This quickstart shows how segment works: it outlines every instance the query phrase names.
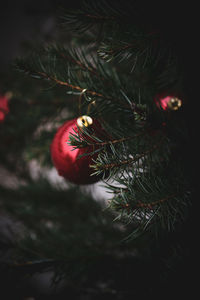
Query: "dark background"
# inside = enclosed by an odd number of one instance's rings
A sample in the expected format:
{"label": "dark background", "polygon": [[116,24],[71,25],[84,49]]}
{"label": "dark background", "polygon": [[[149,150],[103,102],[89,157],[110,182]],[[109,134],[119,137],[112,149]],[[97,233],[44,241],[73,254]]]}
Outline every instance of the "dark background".
{"label": "dark background", "polygon": [[77,7],[80,1],[76,0],[72,1],[66,0],[45,0],[41,1],[35,0],[23,0],[13,1],[9,0],[0,5],[0,66],[1,70],[6,68],[11,61],[17,56],[21,54],[23,44],[26,40],[37,41],[41,40],[45,38],[50,37],[54,34],[56,25],[56,19],[58,15],[58,11],[60,8]]}

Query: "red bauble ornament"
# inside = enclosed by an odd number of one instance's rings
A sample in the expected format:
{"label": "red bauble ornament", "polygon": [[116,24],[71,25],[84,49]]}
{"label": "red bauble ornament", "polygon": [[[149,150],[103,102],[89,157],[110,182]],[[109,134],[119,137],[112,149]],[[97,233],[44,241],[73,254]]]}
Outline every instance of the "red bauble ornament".
{"label": "red bauble ornament", "polygon": [[9,108],[8,103],[10,98],[9,95],[5,94],[6,95],[0,95],[0,123],[4,121],[6,115],[9,111]]}
{"label": "red bauble ornament", "polygon": [[168,111],[173,110],[177,110],[181,107],[182,103],[181,99],[175,96],[171,95],[159,95],[155,98],[155,102],[158,107],[163,109],[164,110]]}
{"label": "red bauble ornament", "polygon": [[[97,153],[78,158],[80,155],[94,151],[94,148],[93,146],[89,146],[82,148],[78,149],[74,149],[74,147],[68,144],[69,138],[70,133],[74,134],[74,130],[76,132],[81,128],[83,123],[87,127],[89,126],[95,132],[95,136],[99,137],[105,137],[106,133],[102,128],[99,122],[87,116],[83,116],[79,118],[71,120],[66,122],[60,127],[55,135],[50,148],[52,161],[54,165],[57,170],[59,175],[63,177],[69,181],[76,184],[89,184],[94,183],[100,180],[100,176],[95,175],[91,176],[93,170],[89,165],[94,164],[93,159],[96,159],[98,155]],[[96,150],[98,146],[95,146]]]}

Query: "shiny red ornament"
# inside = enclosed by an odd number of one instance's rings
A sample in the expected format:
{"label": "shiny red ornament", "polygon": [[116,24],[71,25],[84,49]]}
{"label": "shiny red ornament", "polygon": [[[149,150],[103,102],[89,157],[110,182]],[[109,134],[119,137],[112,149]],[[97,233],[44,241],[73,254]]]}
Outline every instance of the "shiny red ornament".
{"label": "shiny red ornament", "polygon": [[9,111],[9,107],[8,104],[9,100],[9,96],[8,98],[7,95],[0,95],[0,122],[1,124],[4,120],[7,113],[8,115]]}
{"label": "shiny red ornament", "polygon": [[163,109],[164,110],[168,111],[173,110],[177,110],[181,107],[182,103],[181,99],[178,98],[178,97],[171,95],[160,95],[155,98],[155,102],[158,107]]}
{"label": "shiny red ornament", "polygon": [[[77,125],[80,124],[80,118],[67,121],[60,127],[54,137],[50,148],[52,161],[60,176],[73,183],[78,184],[89,184],[94,183],[100,180],[100,176],[93,175],[91,176],[94,170],[89,165],[94,164],[93,159],[96,159],[98,155],[97,153],[78,158],[80,155],[94,151],[93,146],[89,146],[82,148],[78,149],[74,149],[74,147],[68,144],[69,142],[69,137],[70,133],[74,134],[74,130],[76,133],[81,127]],[[95,136],[99,137],[105,137],[106,133],[102,128],[100,123],[96,120],[89,118],[92,120],[92,124],[88,124],[95,132]],[[94,147],[97,149],[98,145]]]}

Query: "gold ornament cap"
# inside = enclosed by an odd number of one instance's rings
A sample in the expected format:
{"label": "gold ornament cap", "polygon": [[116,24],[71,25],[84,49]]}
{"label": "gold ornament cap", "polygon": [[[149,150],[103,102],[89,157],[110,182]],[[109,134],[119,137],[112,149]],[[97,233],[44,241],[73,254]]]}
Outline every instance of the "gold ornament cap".
{"label": "gold ornament cap", "polygon": [[79,116],[81,117],[77,118],[77,123],[78,127],[82,128],[84,127],[88,127],[93,124],[93,120],[90,116],[86,115],[82,115],[84,116]]}
{"label": "gold ornament cap", "polygon": [[182,103],[182,102],[179,98],[175,97],[170,97],[172,98],[168,101],[167,105],[170,110],[177,110],[181,107]]}

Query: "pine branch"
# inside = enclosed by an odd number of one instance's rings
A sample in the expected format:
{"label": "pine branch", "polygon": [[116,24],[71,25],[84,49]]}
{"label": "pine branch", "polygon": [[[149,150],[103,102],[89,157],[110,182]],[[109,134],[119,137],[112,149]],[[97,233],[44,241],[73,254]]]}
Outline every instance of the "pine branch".
{"label": "pine branch", "polygon": [[[22,71],[25,73],[30,75],[34,78],[41,79],[45,79],[49,81],[52,81],[61,86],[65,86],[70,88],[71,89],[79,92],[83,92],[84,88],[83,88],[79,86],[73,85],[66,81],[63,81],[58,79],[54,76],[50,75],[46,72],[42,72],[40,71],[34,70],[30,67],[31,68],[26,67],[24,63],[22,61],[18,61],[16,64],[16,68],[20,71]],[[86,91],[88,95],[95,96],[103,98],[106,97],[101,94],[91,90],[88,90]]]}
{"label": "pine branch", "polygon": [[[108,108],[107,103],[112,102],[120,107],[131,110],[142,118],[145,118],[146,112],[140,105],[133,102],[134,101],[127,100],[127,96],[123,97],[126,101],[123,99],[116,96],[119,89],[122,84],[119,77],[112,70],[106,71],[101,64],[98,64],[99,68],[98,73],[100,72],[102,77],[104,75],[104,81],[100,80],[99,78],[95,79],[93,75],[95,69],[87,64],[82,64],[80,61],[74,60],[75,64],[81,65],[81,69],[84,69],[81,75],[77,72],[80,70],[73,69],[73,64],[72,66],[68,64],[68,61],[64,62],[67,64],[66,67],[68,71],[68,74],[61,74],[59,68],[60,61],[57,61],[57,57],[54,53],[48,52],[48,48],[43,54],[49,55],[53,55],[51,59],[46,65],[37,57],[30,57],[29,60],[32,59],[32,65],[23,59],[16,60],[16,68],[21,71],[25,72],[34,78],[47,80],[51,81],[60,86],[64,86],[68,88],[81,94],[84,90],[84,94],[87,98],[87,96],[99,98],[100,100],[104,100],[107,109]],[[106,97],[104,93],[98,92],[94,90],[91,90],[89,86],[104,90],[107,94]],[[59,79],[59,77],[67,77],[70,81]],[[104,82],[105,81],[110,83],[108,87]],[[78,84],[72,84],[71,81]],[[84,87],[80,86],[84,83]],[[112,111],[114,108],[114,106],[112,105]],[[86,70],[89,72],[84,72]],[[117,109],[116,105],[115,109]]]}
{"label": "pine branch", "polygon": [[[85,129],[81,132],[71,134],[69,143],[76,148],[90,147],[91,153],[87,152],[84,156],[98,153],[98,157],[92,166],[94,173],[113,179],[123,186],[119,191],[119,187],[110,187],[113,193],[111,204],[112,208],[119,213],[117,218],[125,218],[128,223],[136,223],[136,227],[144,231],[153,223],[160,225],[164,228],[173,228],[178,216],[183,216],[183,205],[187,206],[188,197],[187,191],[180,179],[181,175],[176,172],[181,164],[181,158],[174,162],[173,153],[180,140],[177,133],[183,129],[178,122],[178,118],[172,122],[173,118],[169,113],[166,118],[166,112],[157,110],[153,99],[162,88],[171,87],[176,83],[181,83],[180,71],[171,46],[164,43],[157,33],[141,26],[142,20],[137,24],[129,23],[129,20],[125,20],[126,13],[120,16],[120,12],[110,4],[90,2],[76,12],[69,12],[65,17],[66,24],[71,26],[77,32],[94,31],[90,36],[93,44],[80,48],[81,39],[73,40],[73,48],[66,48],[58,46],[49,47],[36,54],[18,62],[18,67],[26,73],[36,78],[45,80],[54,84],[58,87],[64,87],[68,94],[78,95],[83,109],[88,109],[95,100],[95,105],[91,110],[91,116],[100,120],[111,137],[99,138],[95,136],[95,132]],[[157,129],[154,135],[149,134],[148,128],[154,128],[154,121]],[[167,122],[167,130],[164,131],[161,124],[163,120]],[[100,56],[106,59],[109,63],[99,58]],[[175,177],[174,183],[170,176]],[[158,178],[163,178],[159,182]]]}
{"label": "pine branch", "polygon": [[136,176],[129,180],[127,176],[124,180],[120,179],[119,183],[125,186],[120,188],[117,186],[107,186],[114,194],[113,198],[110,201],[110,207],[118,212],[117,220],[121,219],[128,222],[133,222],[136,226],[132,233],[132,236],[140,234],[151,227],[154,226],[156,230],[161,226],[163,228],[167,228],[170,232],[174,227],[175,225],[183,221],[189,205],[189,194],[185,182],[181,182],[181,178],[174,178],[177,180],[169,180],[168,178],[154,177],[155,175],[147,175],[140,178]]}
{"label": "pine branch", "polygon": [[165,53],[159,53],[160,49],[159,44],[158,37],[148,33],[141,35],[137,35],[129,29],[125,36],[120,36],[120,35],[116,37],[114,34],[109,36],[109,39],[105,39],[100,46],[98,50],[98,55],[103,59],[108,62],[115,60],[115,62],[123,63],[126,59],[131,66],[130,70],[131,74],[137,68],[141,67],[143,69],[148,67],[155,68],[160,61],[163,57]]}
{"label": "pine branch", "polygon": [[130,159],[123,160],[116,163],[117,162],[112,163],[104,164],[98,162],[98,158],[96,164],[91,166],[92,167],[97,171],[99,171],[101,172],[109,169],[122,167],[124,166],[131,165],[140,160],[144,158],[148,155],[150,154],[161,146],[164,140],[164,136],[159,142],[149,149],[145,151],[141,154],[138,155],[138,154],[134,157]]}
{"label": "pine branch", "polygon": [[[83,92],[84,89],[79,86],[76,86],[69,83],[65,81],[65,82],[58,79],[47,74],[43,72],[36,72],[36,74],[48,80],[49,80],[53,81],[59,85],[68,87],[74,90],[81,92]],[[86,90],[86,93],[91,96],[95,96],[103,98],[104,98],[106,97],[101,94],[94,91],[88,90]]]}
{"label": "pine branch", "polygon": [[131,204],[125,203],[127,204],[120,206],[124,209],[125,208],[133,209],[133,210],[137,208],[144,208],[153,209],[153,207],[163,203],[164,202],[169,200],[177,196],[177,194],[173,194],[169,195],[165,197],[155,201],[153,201],[149,203],[145,203],[141,201],[137,201],[139,202],[137,203],[133,206],[129,205]]}
{"label": "pine branch", "polygon": [[82,6],[79,10],[73,11],[74,10],[64,12],[61,18],[62,22],[62,25],[69,28],[75,32],[82,33],[93,28],[94,25],[103,25],[107,23],[111,24],[122,19],[127,15],[122,8],[122,5],[119,3],[112,4],[107,1],[101,0],[96,3],[89,1],[84,1]]}
{"label": "pine branch", "polygon": [[90,62],[86,57],[84,53],[88,50],[86,49],[80,49],[73,48],[67,49],[60,46],[54,46],[52,47],[48,47],[48,53],[51,53],[57,57],[62,57],[62,58],[73,66],[77,65],[81,69],[96,76],[100,79],[106,81],[104,77],[100,74],[99,70],[95,67],[98,63],[92,53],[90,53]]}
{"label": "pine branch", "polygon": [[[95,132],[94,135],[90,135],[88,130],[86,129],[88,128],[83,128],[83,132],[79,132],[79,131],[73,134],[70,134],[69,139],[69,143],[70,145],[75,147],[76,148],[82,148],[90,146],[94,146],[92,147],[98,146],[103,147],[108,145],[112,145],[125,142],[136,138],[141,136],[145,134],[143,131],[133,136],[123,137],[119,139],[115,139],[103,141],[100,141],[100,139],[95,137]],[[84,134],[88,135],[89,137],[89,139],[86,138],[86,139],[83,138]],[[108,138],[107,135],[106,138]],[[93,139],[94,141],[94,142],[92,141]]]}

